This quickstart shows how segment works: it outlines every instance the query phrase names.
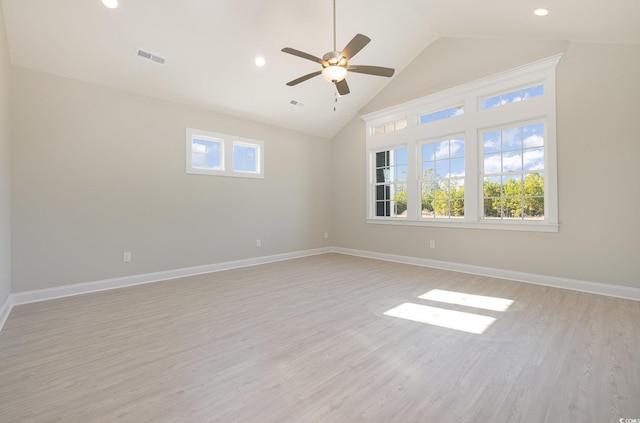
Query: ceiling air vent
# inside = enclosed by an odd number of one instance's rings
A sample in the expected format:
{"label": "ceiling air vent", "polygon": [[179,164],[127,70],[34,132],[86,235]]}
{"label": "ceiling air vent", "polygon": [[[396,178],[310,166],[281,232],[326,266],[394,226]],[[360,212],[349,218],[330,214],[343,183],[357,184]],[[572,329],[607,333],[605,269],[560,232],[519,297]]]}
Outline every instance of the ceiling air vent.
{"label": "ceiling air vent", "polygon": [[162,57],[149,52],[141,49],[138,49],[136,55],[137,53],[137,56],[145,59],[150,60],[159,64],[164,64],[166,61],[166,59]]}

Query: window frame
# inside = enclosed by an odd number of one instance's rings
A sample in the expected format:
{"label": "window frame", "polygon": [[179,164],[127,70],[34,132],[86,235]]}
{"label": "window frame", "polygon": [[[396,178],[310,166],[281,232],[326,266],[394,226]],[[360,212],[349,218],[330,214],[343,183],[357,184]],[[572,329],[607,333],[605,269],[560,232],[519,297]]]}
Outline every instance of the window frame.
{"label": "window frame", "polygon": [[[444,221],[459,220],[464,217],[464,212],[462,217],[455,216],[451,216],[451,204],[452,200],[451,193],[451,181],[463,180],[463,190],[466,177],[466,159],[464,155],[465,149],[461,156],[451,156],[449,151],[447,159],[438,158],[435,149],[435,145],[446,141],[449,145],[449,150],[453,141],[461,141],[464,146],[466,143],[463,134],[452,134],[450,135],[445,135],[439,138],[419,140],[416,141],[418,164],[417,173],[418,179],[418,187],[420,191],[420,212],[417,218],[421,221]],[[434,217],[425,217],[422,208],[422,200],[424,181],[428,182],[437,183],[446,180],[449,187],[447,190],[447,201],[449,205],[449,212],[448,216],[439,216],[434,212]],[[460,176],[453,176],[430,178],[425,178],[422,169],[426,161],[423,155],[423,145],[434,145],[434,153],[433,160],[428,160],[433,162],[437,169],[437,162],[447,161],[450,170],[452,160],[463,160],[465,163],[464,175]],[[435,199],[431,201],[443,201]]]}
{"label": "window frame", "polygon": [[[264,142],[259,140],[252,139],[226,134],[191,128],[186,128],[186,173],[191,174],[234,177],[264,179]],[[193,139],[201,139],[211,141],[217,141],[221,143],[221,169],[193,167]],[[254,147],[256,151],[256,171],[238,170],[234,168],[234,146],[239,145],[250,147]]]}
{"label": "window frame", "polygon": [[[380,184],[377,180],[376,174],[378,169],[376,157],[378,153],[385,152],[390,152],[393,150],[406,149],[407,145],[395,145],[387,148],[379,149],[372,152],[371,157],[372,162],[371,164],[371,168],[374,173],[372,177],[371,194],[373,201],[370,205],[370,212],[373,216],[396,220],[404,220],[408,217],[401,214],[391,214],[387,216],[377,216],[377,206],[379,201],[376,192],[377,188]],[[407,180],[399,179],[389,179],[389,187],[400,185],[407,185],[408,175],[407,176]],[[397,206],[395,198],[388,200],[390,204],[393,204],[393,210],[397,211]],[[387,165],[391,168],[402,166],[407,166],[408,169],[409,167],[408,161],[409,159],[407,155],[407,163],[398,165]],[[387,185],[385,182],[383,186]]]}
{"label": "window frame", "polygon": [[[542,174],[545,181],[545,189],[546,187],[546,168],[538,169],[525,169],[523,166],[520,170],[505,171],[502,168],[500,172],[488,172],[484,165],[485,154],[479,154],[482,162],[479,168],[480,174],[480,181],[482,185],[482,191],[484,194],[484,180],[486,177],[491,178],[510,179],[514,176],[520,176],[523,182],[529,176],[535,174]],[[543,141],[546,140],[546,126],[543,120],[535,119],[534,120],[517,122],[496,127],[483,128],[479,133],[479,142],[483,145],[483,134],[500,131],[501,132],[506,130],[541,124],[544,129]],[[495,155],[499,154],[504,157],[504,153],[521,153],[522,159],[527,151],[542,148],[546,152],[545,146],[526,147],[524,144],[524,137],[522,137],[522,145],[517,149],[506,150],[502,148],[489,154]],[[518,218],[511,217],[511,218],[501,215],[501,217],[483,217],[484,220],[492,221],[518,221],[527,222],[538,221],[538,219],[527,219],[523,216]],[[491,198],[510,199],[512,200],[519,197],[512,197],[504,196],[501,189],[500,197],[489,197]],[[523,191],[520,197],[524,203],[527,198],[537,198],[535,197],[527,197]],[[544,216],[546,216],[548,207],[544,200]],[[483,194],[482,199],[487,199]],[[482,214],[484,215],[484,203]]]}
{"label": "window frame", "polygon": [[[254,141],[250,143],[244,140],[234,139],[232,143],[233,165],[234,163],[233,171],[240,174],[257,175],[261,173],[261,163],[262,151],[261,153],[262,146]],[[255,151],[255,157],[254,162],[253,160],[256,171],[248,170],[235,169],[235,161],[236,155],[235,146],[253,148]]]}
{"label": "window frame", "polygon": [[[563,54],[559,54],[545,59],[395,106],[361,116],[366,123],[367,185],[367,223],[401,225],[524,231],[557,232],[559,227],[558,216],[556,130],[556,96],[555,69]],[[535,121],[544,123],[544,195],[545,211],[544,220],[505,220],[485,219],[483,215],[484,205],[482,173],[483,153],[481,146],[481,133],[489,128],[511,125],[515,126]],[[465,141],[464,217],[460,219],[421,219],[420,153],[418,149],[422,142],[451,136],[461,134]],[[375,216],[372,167],[375,159],[374,152],[396,147],[406,145],[409,164],[407,186],[407,214],[404,218]],[[499,93],[509,92],[537,85],[543,85],[544,95],[487,109],[480,109],[480,100]],[[453,104],[464,106],[464,113],[452,119],[444,119],[420,125],[420,117],[425,111],[451,108]],[[380,134],[374,134],[373,127],[407,118],[407,127],[401,130]]]}

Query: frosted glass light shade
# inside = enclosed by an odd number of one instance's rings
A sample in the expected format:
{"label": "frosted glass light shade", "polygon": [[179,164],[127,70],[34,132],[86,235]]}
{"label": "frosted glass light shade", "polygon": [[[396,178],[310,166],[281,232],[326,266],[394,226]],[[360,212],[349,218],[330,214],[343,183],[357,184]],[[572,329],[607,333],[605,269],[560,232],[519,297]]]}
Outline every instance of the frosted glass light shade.
{"label": "frosted glass light shade", "polygon": [[347,73],[347,69],[341,66],[335,65],[329,65],[322,70],[322,74],[325,79],[330,82],[340,82],[345,78]]}

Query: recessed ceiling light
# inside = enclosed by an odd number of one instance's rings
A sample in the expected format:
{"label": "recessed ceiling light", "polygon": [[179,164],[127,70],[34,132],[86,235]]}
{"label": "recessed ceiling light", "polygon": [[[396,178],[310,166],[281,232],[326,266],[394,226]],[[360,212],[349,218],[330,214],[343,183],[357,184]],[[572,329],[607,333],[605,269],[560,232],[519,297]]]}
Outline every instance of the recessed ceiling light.
{"label": "recessed ceiling light", "polygon": [[536,9],[532,12],[537,16],[545,16],[549,14],[549,10],[544,8],[539,8],[537,9]]}
{"label": "recessed ceiling light", "polygon": [[108,8],[113,9],[117,8],[118,4],[118,1],[116,0],[102,0],[102,3]]}
{"label": "recessed ceiling light", "polygon": [[258,56],[257,58],[256,56],[255,62],[256,66],[261,67],[265,65],[266,61],[263,56]]}

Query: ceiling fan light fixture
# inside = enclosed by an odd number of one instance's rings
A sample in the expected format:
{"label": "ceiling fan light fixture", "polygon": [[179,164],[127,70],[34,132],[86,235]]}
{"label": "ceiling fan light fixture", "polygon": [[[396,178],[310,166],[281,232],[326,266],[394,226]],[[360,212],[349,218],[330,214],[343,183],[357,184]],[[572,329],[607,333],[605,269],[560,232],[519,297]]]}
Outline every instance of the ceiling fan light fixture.
{"label": "ceiling fan light fixture", "polygon": [[336,51],[336,37],[335,0],[333,0],[333,50],[325,54],[322,59],[313,55],[288,47],[284,48],[280,51],[315,62],[322,65],[322,69],[302,76],[286,83],[287,86],[294,86],[298,84],[321,74],[324,79],[334,84],[339,96],[349,94],[350,90],[346,80],[347,72],[347,68],[351,72],[387,77],[391,77],[395,69],[376,66],[351,66],[347,63],[372,40],[368,37],[359,33],[355,35],[351,41],[346,45],[342,51]]}
{"label": "ceiling fan light fixture", "polygon": [[118,0],[102,0],[103,5],[107,7],[108,8],[113,9],[117,8],[118,4]]}
{"label": "ceiling fan light fixture", "polygon": [[322,71],[323,76],[327,81],[335,83],[344,80],[347,74],[347,69],[341,66],[337,65],[330,65],[325,67]]}

